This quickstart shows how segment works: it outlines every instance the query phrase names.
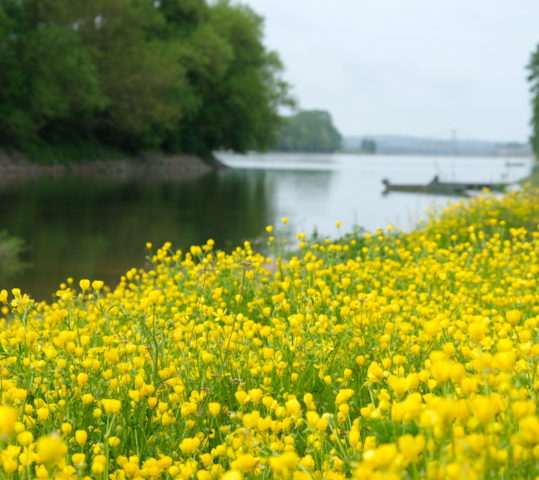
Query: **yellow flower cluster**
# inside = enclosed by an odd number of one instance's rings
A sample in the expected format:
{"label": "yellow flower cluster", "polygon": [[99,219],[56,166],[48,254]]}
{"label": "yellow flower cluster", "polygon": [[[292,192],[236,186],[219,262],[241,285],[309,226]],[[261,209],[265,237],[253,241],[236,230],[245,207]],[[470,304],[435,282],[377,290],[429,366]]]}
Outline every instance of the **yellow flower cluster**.
{"label": "yellow flower cluster", "polygon": [[[183,253],[166,244],[152,255],[152,270],[130,269],[113,291],[98,281],[81,280],[78,287],[62,284],[53,303],[36,303],[18,290],[0,292],[2,311],[0,342],[0,478],[198,479],[238,480],[251,478],[307,479],[430,479],[535,478],[539,473],[539,329],[539,274],[538,193],[530,189],[500,197],[485,195],[459,206],[452,206],[412,233],[384,232],[346,236],[335,242],[312,243],[302,234],[298,255],[273,259],[254,253],[248,243],[228,254],[214,250],[212,241]],[[268,227],[272,244],[280,233]]]}

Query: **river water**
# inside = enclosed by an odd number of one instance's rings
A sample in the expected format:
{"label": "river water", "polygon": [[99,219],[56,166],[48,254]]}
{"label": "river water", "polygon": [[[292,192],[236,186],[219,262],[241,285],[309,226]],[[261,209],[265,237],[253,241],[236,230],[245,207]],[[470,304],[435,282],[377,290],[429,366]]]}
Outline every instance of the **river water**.
{"label": "river water", "polygon": [[[230,249],[247,239],[262,250],[265,244],[264,226],[271,224],[279,226],[281,217],[289,217],[289,224],[284,229],[291,235],[302,232],[334,237],[359,226],[369,231],[392,224],[404,230],[411,229],[424,215],[425,209],[434,204],[440,207],[455,198],[405,193],[383,194],[382,178],[386,178],[395,183],[427,183],[437,174],[440,180],[482,182],[516,181],[530,173],[532,160],[501,158],[358,155],[346,154],[259,154],[243,156],[223,154],[218,157],[231,168],[182,182],[136,180],[93,180],[74,178],[42,178],[11,186],[4,186],[0,191],[0,229],[23,238],[28,246],[24,259],[31,265],[23,275],[1,282],[0,288],[18,287],[39,298],[50,299],[58,284],[68,277],[102,279],[112,286],[128,268],[143,266],[145,261],[145,242],[150,241],[158,245],[170,240],[174,247],[184,249],[213,237],[218,248]],[[339,231],[335,225],[335,221],[343,222]]]}

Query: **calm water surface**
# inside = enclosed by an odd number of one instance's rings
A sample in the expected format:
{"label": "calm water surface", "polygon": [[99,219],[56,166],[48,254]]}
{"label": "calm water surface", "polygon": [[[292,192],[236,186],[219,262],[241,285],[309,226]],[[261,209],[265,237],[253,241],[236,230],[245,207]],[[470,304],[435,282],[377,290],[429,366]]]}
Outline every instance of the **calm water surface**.
{"label": "calm water surface", "polygon": [[[465,157],[363,156],[344,154],[320,155],[306,154],[258,154],[245,156],[221,155],[221,159],[232,168],[182,182],[95,180],[72,178],[43,178],[16,185],[3,185],[0,189],[0,229],[23,238],[29,247],[25,257],[31,266],[23,275],[3,283],[0,288],[17,286],[39,298],[50,299],[58,284],[69,276],[102,279],[113,286],[123,272],[134,266],[143,266],[145,261],[145,242],[150,241],[158,245],[170,240],[176,248],[184,248],[213,238],[219,248],[229,249],[248,239],[260,248],[264,246],[264,226],[280,223],[280,217],[289,217],[289,233],[318,231],[321,235],[338,236],[335,221],[342,221],[341,233],[358,226],[371,230],[393,224],[403,229],[410,229],[424,214],[425,209],[434,203],[441,206],[451,199],[418,194],[400,193],[383,194],[382,178],[387,178],[396,183],[421,183],[430,181],[435,174],[442,180],[486,182],[519,180],[530,172],[531,161],[522,159]],[[524,165],[508,167],[507,161]]]}

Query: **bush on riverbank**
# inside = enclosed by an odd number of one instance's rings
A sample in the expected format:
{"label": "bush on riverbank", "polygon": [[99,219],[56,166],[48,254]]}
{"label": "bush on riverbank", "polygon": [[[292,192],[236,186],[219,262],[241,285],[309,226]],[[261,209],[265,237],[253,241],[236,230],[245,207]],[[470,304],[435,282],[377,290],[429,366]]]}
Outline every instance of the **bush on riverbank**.
{"label": "bush on riverbank", "polygon": [[[17,290],[0,294],[6,304],[1,334],[2,403],[0,427],[3,472],[23,478],[86,475],[96,478],[185,478],[234,480],[244,478],[334,479],[349,478],[534,478],[539,454],[539,419],[536,393],[539,388],[539,353],[537,284],[539,270],[538,193],[525,190],[500,198],[485,196],[447,210],[411,235],[386,232],[349,237],[344,241],[299,245],[303,253],[284,262],[277,258],[274,262],[252,251],[248,243],[229,254],[213,251],[213,241],[180,253],[167,244],[151,255],[152,270],[129,270],[115,290],[109,292],[99,281],[61,285],[53,304],[37,304]],[[272,231],[272,243],[279,243],[279,234]]]}
{"label": "bush on riverbank", "polygon": [[0,280],[6,280],[20,273],[26,267],[25,263],[21,260],[21,256],[25,249],[25,245],[22,239],[8,235],[6,232],[0,231]]}

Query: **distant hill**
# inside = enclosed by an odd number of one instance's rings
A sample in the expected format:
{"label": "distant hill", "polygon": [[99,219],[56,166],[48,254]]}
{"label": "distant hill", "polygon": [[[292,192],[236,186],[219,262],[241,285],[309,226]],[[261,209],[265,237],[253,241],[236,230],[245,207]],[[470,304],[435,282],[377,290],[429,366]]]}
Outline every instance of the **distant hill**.
{"label": "distant hill", "polygon": [[427,138],[393,135],[369,135],[367,136],[352,136],[344,137],[342,141],[342,151],[357,152],[362,150],[361,146],[363,140],[373,140],[376,145],[376,152],[380,154],[406,154],[429,155],[458,155],[481,156],[532,156],[530,144],[514,142],[507,143],[476,140],[456,140]]}

